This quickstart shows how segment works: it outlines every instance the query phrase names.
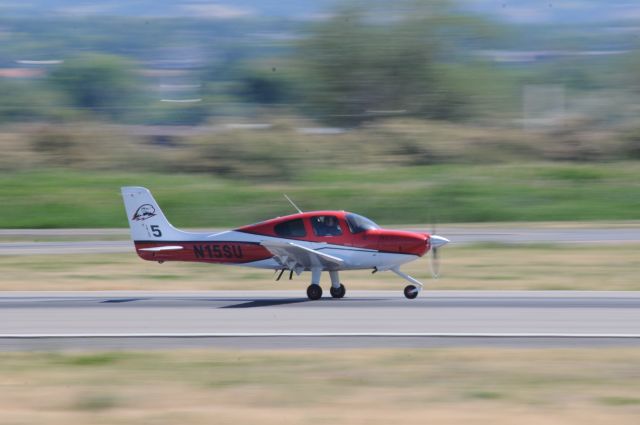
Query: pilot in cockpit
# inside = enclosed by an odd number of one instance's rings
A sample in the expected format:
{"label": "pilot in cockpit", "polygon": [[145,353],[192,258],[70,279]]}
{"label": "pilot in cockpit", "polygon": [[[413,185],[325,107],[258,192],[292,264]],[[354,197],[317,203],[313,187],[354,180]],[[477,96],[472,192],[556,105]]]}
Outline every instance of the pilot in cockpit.
{"label": "pilot in cockpit", "polygon": [[322,227],[321,232],[323,236],[334,236],[341,235],[341,230],[337,218],[333,216],[325,216],[320,218],[320,223]]}

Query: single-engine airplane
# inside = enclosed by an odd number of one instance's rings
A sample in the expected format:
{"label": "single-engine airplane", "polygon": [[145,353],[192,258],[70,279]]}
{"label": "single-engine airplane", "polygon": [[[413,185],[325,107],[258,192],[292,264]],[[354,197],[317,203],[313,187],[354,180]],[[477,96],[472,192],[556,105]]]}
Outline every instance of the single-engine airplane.
{"label": "single-engine airplane", "polygon": [[136,252],[142,259],[162,263],[166,261],[184,261],[228,264],[276,270],[278,281],[285,271],[289,271],[289,279],[306,271],[311,271],[311,283],[306,290],[309,300],[316,300],[322,297],[320,282],[322,271],[328,271],[331,281],[330,295],[334,298],[344,298],[346,291],[345,286],[340,282],[339,272],[343,270],[354,270],[391,271],[411,283],[404,288],[404,296],[413,300],[423,288],[423,284],[400,270],[400,266],[424,256],[431,249],[434,262],[434,272],[437,264],[437,249],[450,242],[446,238],[433,234],[384,229],[365,217],[345,211],[321,211],[303,212],[287,197],[298,213],[265,221],[218,233],[197,233],[178,230],[170,224],[148,189],[141,187],[122,187],[122,194]]}

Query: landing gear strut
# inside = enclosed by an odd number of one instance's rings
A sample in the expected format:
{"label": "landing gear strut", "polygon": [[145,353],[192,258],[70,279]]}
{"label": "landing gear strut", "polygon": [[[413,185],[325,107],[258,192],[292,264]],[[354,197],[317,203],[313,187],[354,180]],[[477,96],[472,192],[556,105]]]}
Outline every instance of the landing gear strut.
{"label": "landing gear strut", "polygon": [[321,268],[314,268],[310,270],[312,274],[311,284],[307,289],[307,295],[310,300],[317,300],[321,298],[323,292],[320,286],[320,281],[322,270]]}
{"label": "landing gear strut", "polygon": [[415,299],[419,293],[423,288],[423,284],[416,279],[400,271],[399,268],[392,268],[391,271],[406,280],[412,283],[404,288],[404,294],[407,299]]}
{"label": "landing gear strut", "polygon": [[[317,300],[322,297],[323,291],[320,285],[320,281],[322,270],[321,268],[314,268],[311,270],[312,274],[311,285],[308,286],[307,291],[307,295],[310,300]],[[329,270],[331,281],[330,295],[335,299],[339,299],[344,297],[346,293],[346,289],[339,279],[339,274],[337,270]]]}
{"label": "landing gear strut", "polygon": [[344,297],[346,293],[346,289],[344,285],[340,283],[339,287],[333,287],[333,285],[330,289],[330,293],[333,298],[342,298]]}
{"label": "landing gear strut", "polygon": [[333,298],[339,299],[344,297],[346,293],[346,288],[341,282],[340,284],[339,273],[337,270],[330,270],[329,273],[331,280],[332,285],[330,289],[330,293]]}

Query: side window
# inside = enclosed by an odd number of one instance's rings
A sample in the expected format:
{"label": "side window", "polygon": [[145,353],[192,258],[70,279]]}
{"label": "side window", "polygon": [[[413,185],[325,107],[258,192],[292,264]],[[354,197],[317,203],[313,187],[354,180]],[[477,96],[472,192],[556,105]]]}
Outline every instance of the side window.
{"label": "side window", "polygon": [[293,219],[276,225],[274,228],[276,235],[283,237],[306,237],[306,231],[304,225],[303,219]]}
{"label": "side window", "polygon": [[342,234],[338,219],[334,216],[317,216],[311,218],[312,227],[314,232],[316,236],[338,236]]}

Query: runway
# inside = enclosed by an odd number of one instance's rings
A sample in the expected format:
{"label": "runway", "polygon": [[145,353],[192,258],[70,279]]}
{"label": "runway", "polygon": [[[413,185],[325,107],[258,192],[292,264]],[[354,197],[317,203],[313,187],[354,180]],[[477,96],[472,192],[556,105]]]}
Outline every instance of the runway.
{"label": "runway", "polygon": [[0,296],[0,350],[89,348],[96,349],[207,347],[276,349],[283,348],[422,347],[470,345],[477,346],[542,347],[591,346],[640,346],[640,292],[518,291],[424,291],[417,300],[406,300],[399,291],[350,291],[345,299],[335,300],[326,297],[319,301],[307,301],[302,288],[298,291],[109,292],[25,292],[5,293]]}
{"label": "runway", "polygon": [[[640,225],[626,224],[622,226],[573,227],[568,225],[544,226],[498,226],[494,225],[480,226],[458,226],[452,225],[439,227],[437,232],[450,239],[453,245],[476,243],[494,243],[517,244],[537,243],[548,244],[573,244],[596,243],[604,244],[617,243],[640,243]],[[22,241],[0,242],[0,255],[74,254],[129,253],[135,251],[127,229],[50,229],[46,230],[34,229],[0,229],[0,237],[23,239],[52,238],[89,238],[93,240],[67,241],[38,241],[26,240]],[[424,232],[428,232],[427,227],[414,227],[400,226],[400,228]],[[99,238],[117,238],[122,240],[99,240]]]}

